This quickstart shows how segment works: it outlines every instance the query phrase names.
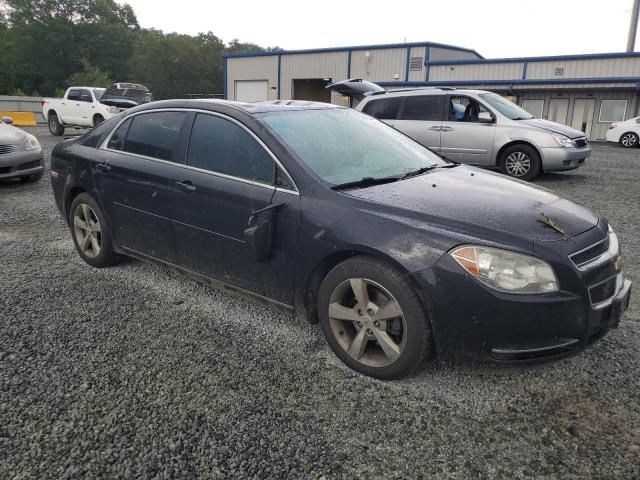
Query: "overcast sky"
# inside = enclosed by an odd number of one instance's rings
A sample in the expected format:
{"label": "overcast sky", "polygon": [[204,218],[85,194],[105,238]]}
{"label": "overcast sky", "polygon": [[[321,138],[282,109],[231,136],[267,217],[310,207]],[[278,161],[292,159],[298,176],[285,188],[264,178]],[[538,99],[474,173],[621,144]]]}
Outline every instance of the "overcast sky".
{"label": "overcast sky", "polygon": [[167,1],[149,0],[127,0],[133,7],[141,25],[172,32],[193,34],[210,31],[226,42],[234,38],[264,46],[277,46],[287,49],[321,48],[340,46],[428,41],[451,44],[474,49],[487,58],[503,57],[611,52],[625,51],[632,0],[492,0],[352,1],[267,0],[259,1],[231,0],[221,1],[193,0]]}

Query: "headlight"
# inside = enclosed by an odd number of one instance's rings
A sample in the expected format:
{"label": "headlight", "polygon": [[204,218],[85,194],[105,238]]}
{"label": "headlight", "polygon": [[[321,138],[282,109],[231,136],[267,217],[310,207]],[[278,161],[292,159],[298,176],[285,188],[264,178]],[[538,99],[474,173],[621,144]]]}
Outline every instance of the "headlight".
{"label": "headlight", "polygon": [[28,134],[27,135],[25,143],[25,150],[30,151],[28,150],[33,150],[41,147],[38,141],[35,136]]}
{"label": "headlight", "polygon": [[534,294],[554,292],[558,291],[558,285],[556,277],[550,265],[539,259],[525,255],[500,249],[477,246],[463,246],[450,253],[457,262],[471,275],[484,284],[494,289],[510,293]]}
{"label": "headlight", "polygon": [[115,114],[119,113],[118,112],[118,108],[113,106],[109,106],[107,109],[108,113]]}
{"label": "headlight", "polygon": [[552,133],[551,135],[558,145],[560,147],[566,148],[575,147],[575,143],[568,137],[564,135]]}

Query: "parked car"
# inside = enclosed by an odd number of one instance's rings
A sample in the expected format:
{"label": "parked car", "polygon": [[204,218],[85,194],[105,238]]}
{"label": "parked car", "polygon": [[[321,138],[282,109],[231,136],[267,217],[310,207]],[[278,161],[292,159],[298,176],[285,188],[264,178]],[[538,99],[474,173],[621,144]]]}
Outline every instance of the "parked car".
{"label": "parked car", "polygon": [[591,152],[588,141],[583,132],[551,121],[538,119],[500,95],[482,90],[461,90],[450,88],[413,88],[387,91],[375,84],[358,79],[352,79],[330,85],[326,88],[357,99],[356,109],[379,119],[408,135],[430,149],[451,160],[487,168],[498,168],[502,173],[518,179],[530,180],[543,172],[572,170],[580,167]]}
{"label": "parked car", "polygon": [[640,117],[635,117],[622,122],[611,124],[606,134],[606,140],[609,142],[615,142],[626,148],[631,148],[638,147],[640,143]]}
{"label": "parked car", "polygon": [[95,126],[119,112],[118,108],[104,104],[100,101],[106,90],[102,88],[86,87],[69,87],[62,99],[50,98],[43,98],[41,102],[43,115],[48,124],[50,133],[55,136],[63,135],[66,127],[86,128]]}
{"label": "parked car", "polygon": [[17,178],[23,181],[37,181],[42,178],[44,169],[42,149],[36,137],[22,130],[11,125],[14,121],[9,117],[2,117],[0,120],[0,179]]}
{"label": "parked car", "polygon": [[106,91],[101,99],[101,103],[114,106],[123,109],[131,108],[135,106],[153,101],[153,97],[151,92],[144,85],[132,83],[119,82],[111,85]]}
{"label": "parked car", "polygon": [[380,121],[351,109],[320,103],[289,101],[251,104],[210,100],[171,100],[136,107],[101,124],[84,137],[57,144],[52,153],[51,177],[55,202],[68,225],[79,255],[91,266],[104,267],[116,262],[121,254],[170,266],[202,280],[247,292],[318,321],[332,350],[349,368],[377,378],[390,379],[410,374],[426,359],[484,362],[535,361],[577,353],[617,325],[629,301],[631,282],[623,276],[618,239],[606,220],[587,208],[542,189],[484,170],[449,162]]}

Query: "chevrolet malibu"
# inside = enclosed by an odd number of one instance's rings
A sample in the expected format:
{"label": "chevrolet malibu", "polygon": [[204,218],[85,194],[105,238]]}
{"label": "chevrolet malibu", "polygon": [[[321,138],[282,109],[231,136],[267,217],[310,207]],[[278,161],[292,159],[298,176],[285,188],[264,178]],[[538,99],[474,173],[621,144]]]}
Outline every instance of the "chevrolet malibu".
{"label": "chevrolet malibu", "polygon": [[349,109],[318,103],[288,101],[253,104],[205,100],[172,100],[136,107],[107,121],[81,138],[58,144],[52,154],[51,177],[56,203],[69,228],[79,255],[92,267],[111,266],[122,254],[166,265],[203,281],[240,290],[293,311],[320,326],[330,347],[345,364],[361,373],[386,380],[406,376],[427,361],[526,362],[563,357],[582,350],[617,326],[629,302],[631,283],[624,278],[618,240],[607,221],[589,209],[544,190],[487,171],[446,161],[415,141],[374,118]]}

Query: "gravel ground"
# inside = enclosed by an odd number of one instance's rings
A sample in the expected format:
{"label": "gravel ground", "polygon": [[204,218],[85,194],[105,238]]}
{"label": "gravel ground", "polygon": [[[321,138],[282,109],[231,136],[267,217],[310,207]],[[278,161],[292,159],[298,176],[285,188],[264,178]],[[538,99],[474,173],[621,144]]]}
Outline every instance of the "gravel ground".
{"label": "gravel ground", "polygon": [[[578,357],[535,368],[502,370],[432,369],[406,381],[381,382],[352,373],[333,356],[316,326],[304,325],[280,310],[225,292],[206,287],[161,268],[130,260],[110,269],[94,270],[81,261],[54,205],[47,177],[37,184],[0,183],[0,387],[0,478],[297,478],[503,478],[640,478],[640,299],[637,293],[620,327]],[[640,287],[640,150],[627,151],[613,146],[596,145],[586,167],[574,173],[547,175],[537,182],[598,210],[609,218],[624,245],[627,275]],[[56,141],[42,127],[36,130],[48,154]]]}

